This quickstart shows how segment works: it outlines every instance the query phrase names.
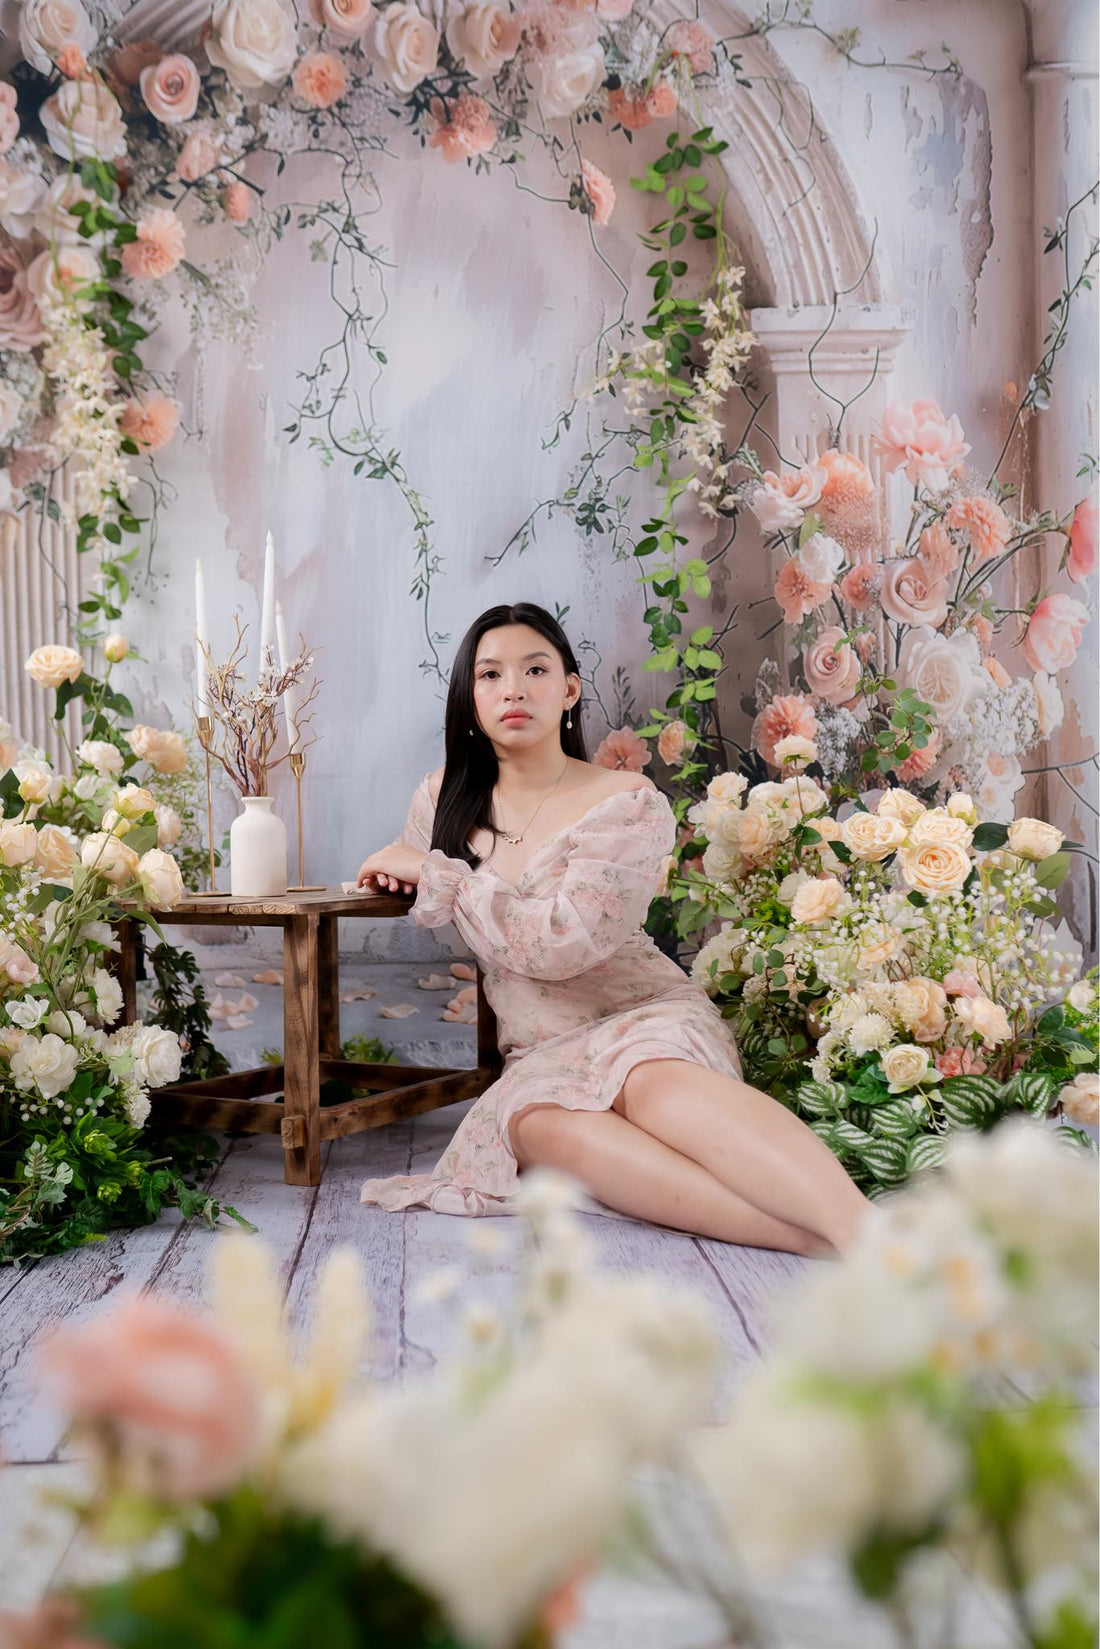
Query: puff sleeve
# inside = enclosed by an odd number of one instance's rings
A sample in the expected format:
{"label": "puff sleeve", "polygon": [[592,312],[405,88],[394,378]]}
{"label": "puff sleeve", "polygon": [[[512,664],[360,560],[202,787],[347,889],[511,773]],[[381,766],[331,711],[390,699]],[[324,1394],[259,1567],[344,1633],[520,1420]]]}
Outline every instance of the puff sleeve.
{"label": "puff sleeve", "polygon": [[571,979],[614,953],[642,925],[662,877],[664,862],[675,842],[675,821],[666,799],[654,789],[623,791],[597,804],[567,833],[569,849],[565,867],[554,892],[526,895],[482,866],[476,873],[466,863],[429,850],[422,863],[413,920],[423,927],[437,927],[451,921],[480,962],[539,980]]}

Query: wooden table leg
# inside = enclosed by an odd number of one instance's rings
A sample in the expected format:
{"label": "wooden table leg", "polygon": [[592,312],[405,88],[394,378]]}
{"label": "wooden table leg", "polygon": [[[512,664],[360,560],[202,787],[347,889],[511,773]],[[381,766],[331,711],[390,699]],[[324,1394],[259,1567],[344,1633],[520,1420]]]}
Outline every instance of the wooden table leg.
{"label": "wooden table leg", "polygon": [[109,967],[119,984],[123,1000],[121,1024],[128,1025],[135,1023],[137,1018],[136,981],[138,934],[138,924],[130,919],[124,919],[115,925],[114,930],[119,947],[109,961]]}
{"label": "wooden table leg", "polygon": [[319,1044],[321,1057],[339,1059],[341,1054],[339,983],[339,952],[338,919],[335,915],[323,915],[319,917],[318,945]]}
{"label": "wooden table leg", "polygon": [[284,926],[284,1112],[281,1134],[285,1150],[285,1183],[314,1186],[320,1182],[320,1122],[319,1107],[320,1067],[318,981],[319,921],[316,915],[303,914],[287,917]]}

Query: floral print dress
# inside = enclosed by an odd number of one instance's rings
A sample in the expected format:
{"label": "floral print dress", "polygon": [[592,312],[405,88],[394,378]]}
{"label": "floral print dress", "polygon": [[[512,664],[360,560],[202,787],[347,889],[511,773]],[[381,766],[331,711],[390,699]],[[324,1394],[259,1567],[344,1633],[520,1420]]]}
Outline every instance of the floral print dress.
{"label": "floral print dress", "polygon": [[665,797],[651,788],[623,791],[606,798],[537,849],[516,885],[504,881],[484,862],[475,869],[430,847],[434,808],[426,779],[414,797],[400,842],[425,852],[412,919],[422,927],[453,924],[483,969],[485,994],[496,1015],[504,1072],[474,1103],[432,1174],[366,1181],[361,1200],[393,1210],[416,1206],[459,1215],[507,1214],[517,1189],[518,1171],[509,1136],[509,1121],[527,1106],[549,1104],[592,1111],[610,1109],[632,1067],[650,1060],[681,1059],[733,1076],[740,1074],[735,1046],[726,1023],[706,995],[641,929],[675,839],[675,822]]}

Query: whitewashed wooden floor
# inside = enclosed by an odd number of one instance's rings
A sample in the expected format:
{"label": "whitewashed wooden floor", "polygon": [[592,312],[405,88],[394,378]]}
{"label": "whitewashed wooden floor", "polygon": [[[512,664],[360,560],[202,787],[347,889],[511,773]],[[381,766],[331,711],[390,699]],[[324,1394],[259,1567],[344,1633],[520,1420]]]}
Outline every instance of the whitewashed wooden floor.
{"label": "whitewashed wooden floor", "polygon": [[[374,1305],[374,1329],[367,1363],[372,1376],[388,1382],[429,1369],[457,1338],[455,1305],[474,1298],[503,1300],[509,1291],[517,1226],[510,1218],[492,1221],[503,1237],[500,1252],[473,1270],[469,1246],[472,1222],[421,1212],[393,1215],[359,1204],[359,1186],[365,1176],[430,1169],[457,1123],[463,1107],[455,1107],[326,1146],[323,1182],[317,1189],[289,1188],[282,1182],[282,1152],[272,1138],[244,1137],[228,1142],[210,1189],[254,1221],[282,1267],[292,1321],[305,1317],[319,1264],[335,1244],[350,1243],[363,1258]],[[215,1233],[172,1217],[25,1270],[0,1272],[0,1447],[9,1464],[0,1477],[0,1604],[17,1605],[32,1601],[51,1580],[80,1577],[90,1559],[75,1543],[67,1514],[41,1505],[42,1490],[61,1491],[79,1480],[80,1468],[66,1449],[60,1420],[35,1402],[35,1350],[49,1324],[89,1313],[118,1289],[150,1288],[178,1298],[200,1298]],[[619,1220],[585,1216],[602,1263],[609,1268],[651,1271],[704,1296],[714,1315],[726,1353],[723,1394],[757,1361],[767,1341],[768,1302],[808,1264],[787,1255],[731,1247]],[[708,1607],[663,1583],[615,1576],[589,1588],[584,1619],[566,1640],[566,1649],[709,1649],[726,1639],[720,1618]],[[784,1587],[772,1600],[774,1643],[793,1649],[878,1649],[890,1640],[873,1610],[852,1612],[828,1577],[810,1574],[799,1587]],[[418,1286],[442,1268],[455,1266],[465,1280],[451,1306],[425,1300]],[[1005,1643],[992,1614],[970,1602],[971,1626],[951,1644]]]}

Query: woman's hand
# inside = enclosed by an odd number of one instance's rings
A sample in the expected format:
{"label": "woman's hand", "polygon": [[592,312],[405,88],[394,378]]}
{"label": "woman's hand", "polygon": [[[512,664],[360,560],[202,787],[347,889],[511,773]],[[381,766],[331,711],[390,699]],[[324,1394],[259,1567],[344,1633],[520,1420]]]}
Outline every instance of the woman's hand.
{"label": "woman's hand", "polygon": [[422,851],[394,843],[374,853],[364,860],[357,875],[357,886],[373,892],[413,892],[419,880],[421,863],[425,855]]}

